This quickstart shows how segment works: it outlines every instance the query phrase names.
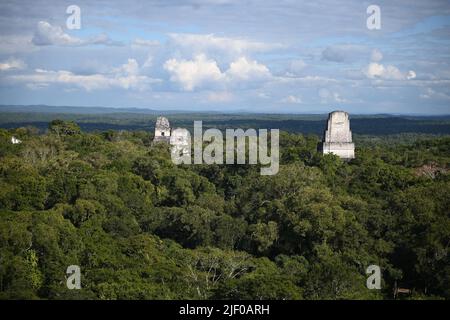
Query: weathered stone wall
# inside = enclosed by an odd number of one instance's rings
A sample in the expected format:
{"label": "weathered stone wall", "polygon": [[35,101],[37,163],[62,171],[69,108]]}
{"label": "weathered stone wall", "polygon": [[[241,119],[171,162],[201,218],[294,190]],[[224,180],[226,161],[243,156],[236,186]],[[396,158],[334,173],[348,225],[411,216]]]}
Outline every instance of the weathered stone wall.
{"label": "weathered stone wall", "polygon": [[329,142],[350,143],[352,142],[352,135],[350,129],[350,123],[348,113],[340,111],[331,112],[328,119],[327,128],[325,135],[325,142]]}
{"label": "weathered stone wall", "polygon": [[156,122],[155,129],[155,134],[154,141],[162,141],[169,142],[170,140],[171,133],[170,124],[167,118],[163,117],[158,117]]}
{"label": "weathered stone wall", "polygon": [[348,113],[343,111],[335,111],[330,113],[328,118],[327,127],[325,131],[322,146],[322,151],[324,154],[331,153],[335,154],[343,159],[349,160],[355,158],[354,149],[354,144],[352,141],[352,134],[350,128],[350,122]]}

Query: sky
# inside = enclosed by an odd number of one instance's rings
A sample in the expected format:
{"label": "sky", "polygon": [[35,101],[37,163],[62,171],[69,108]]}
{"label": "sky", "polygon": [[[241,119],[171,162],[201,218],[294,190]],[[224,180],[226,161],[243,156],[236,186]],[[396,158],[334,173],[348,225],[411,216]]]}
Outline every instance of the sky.
{"label": "sky", "polygon": [[[321,113],[339,110],[355,113],[450,114],[450,1],[430,0],[368,1],[220,0],[112,1],[38,1],[2,1],[0,5],[0,104],[23,105],[134,107],[161,110],[296,113]],[[68,21],[73,21],[66,11],[71,4],[80,7],[80,28],[73,29]],[[375,17],[373,11],[366,12],[372,4],[380,8],[379,29],[368,28],[367,21]]]}

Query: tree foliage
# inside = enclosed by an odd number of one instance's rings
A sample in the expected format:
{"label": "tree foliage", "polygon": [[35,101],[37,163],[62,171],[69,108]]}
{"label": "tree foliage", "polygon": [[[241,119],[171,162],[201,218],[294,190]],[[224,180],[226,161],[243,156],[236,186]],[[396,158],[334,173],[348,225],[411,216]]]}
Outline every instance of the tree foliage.
{"label": "tree foliage", "polygon": [[[374,299],[391,298],[394,284],[413,289],[416,296],[450,298],[450,179],[448,173],[450,158],[450,137],[402,140],[396,143],[367,139],[358,143],[357,158],[345,163],[333,155],[323,156],[316,151],[318,136],[281,133],[281,167],[276,176],[260,176],[256,167],[245,165],[206,165],[174,166],[167,145],[150,143],[152,136],[146,132],[118,131],[83,133],[75,123],[56,120],[50,123],[48,133],[41,135],[30,129],[0,130],[0,299]],[[372,264],[380,265],[383,273],[382,291],[366,289],[366,268]],[[65,286],[68,265],[80,265],[82,290],[70,290]],[[14,134],[24,142],[12,146],[9,138]]]}

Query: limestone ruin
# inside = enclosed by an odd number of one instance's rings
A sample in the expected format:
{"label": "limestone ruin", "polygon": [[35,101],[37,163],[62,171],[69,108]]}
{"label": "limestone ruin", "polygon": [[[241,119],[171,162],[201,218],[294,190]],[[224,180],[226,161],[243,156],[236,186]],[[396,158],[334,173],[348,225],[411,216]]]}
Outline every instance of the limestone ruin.
{"label": "limestone ruin", "polygon": [[154,142],[170,142],[171,131],[170,124],[167,118],[160,116],[162,117],[158,117],[156,122],[155,129]]}
{"label": "limestone ruin", "polygon": [[332,153],[340,157],[341,159],[348,160],[355,158],[355,153],[354,151],[355,147],[352,141],[352,134],[350,129],[350,125],[349,116],[347,112],[341,111],[335,111],[330,113],[329,114],[327,123],[327,127],[324,133],[324,137],[322,142],[321,149],[322,153],[325,154]]}
{"label": "limestone ruin", "polygon": [[165,117],[157,117],[155,128],[154,142],[163,142],[168,143],[173,146],[170,150],[181,156],[185,155],[190,157],[191,150],[190,148],[191,144],[191,140],[190,133],[187,129],[183,128],[177,128],[172,130],[170,126],[169,120]]}

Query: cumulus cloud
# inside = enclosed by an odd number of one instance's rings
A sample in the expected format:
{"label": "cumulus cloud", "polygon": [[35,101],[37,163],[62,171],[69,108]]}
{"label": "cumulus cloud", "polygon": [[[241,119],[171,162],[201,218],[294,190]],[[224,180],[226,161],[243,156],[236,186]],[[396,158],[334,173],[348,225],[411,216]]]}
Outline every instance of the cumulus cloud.
{"label": "cumulus cloud", "polygon": [[24,83],[31,88],[37,88],[46,87],[52,84],[57,84],[70,85],[82,88],[88,91],[115,88],[142,90],[148,89],[150,85],[161,80],[151,78],[147,76],[139,74],[139,67],[135,59],[128,59],[128,62],[117,68],[112,69],[113,71],[107,74],[101,74],[79,75],[69,71],[63,70],[56,71],[40,69],[35,69],[34,73],[30,74],[10,76],[10,80]]}
{"label": "cumulus cloud", "polygon": [[64,32],[60,26],[53,26],[49,23],[45,21],[39,21],[36,30],[32,39],[32,43],[37,46],[59,45],[62,46],[78,46],[94,44],[111,45],[120,45],[120,43],[113,41],[105,34],[100,34],[86,40],[81,39],[70,35]]}
{"label": "cumulus cloud", "polygon": [[270,78],[271,74],[268,68],[264,65],[252,60],[250,60],[245,57],[241,57],[231,63],[228,69],[224,72],[221,71],[216,61],[212,59],[208,59],[205,54],[198,54],[193,60],[175,59],[175,58],[167,60],[164,64],[164,69],[170,73],[170,80],[179,83],[184,90],[189,91],[205,86],[210,86],[215,83],[230,84],[246,81],[250,81],[255,82]]}
{"label": "cumulus cloud", "polygon": [[249,60],[245,57],[241,57],[230,64],[230,68],[225,72],[229,79],[233,80],[237,79],[240,80],[250,80],[255,81],[267,79],[271,77],[271,74],[268,68],[264,65],[257,62],[253,60]]}
{"label": "cumulus cloud", "polygon": [[185,60],[169,59],[164,64],[164,69],[168,71],[171,75],[171,81],[179,83],[185,91],[191,91],[195,88],[204,84],[205,82],[222,80],[224,76],[218,66],[216,61],[207,58],[203,53],[195,57],[194,60]]}
{"label": "cumulus cloud", "polygon": [[392,65],[384,65],[380,63],[375,62],[371,62],[363,71],[367,78],[372,79],[396,80],[408,80],[416,78],[416,73],[411,70],[407,72],[402,72],[396,67]]}
{"label": "cumulus cloud", "polygon": [[26,64],[22,60],[14,58],[10,58],[10,59],[0,63],[0,71],[17,70],[21,70],[26,68]]}
{"label": "cumulus cloud", "polygon": [[117,68],[113,68],[113,72],[118,75],[137,75],[139,72],[139,65],[135,59],[128,59],[126,63]]}
{"label": "cumulus cloud", "polygon": [[78,45],[82,44],[82,40],[71,36],[63,32],[62,28],[58,26],[53,26],[49,23],[45,21],[39,21],[32,42],[36,45],[40,46],[57,44],[58,45]]}

